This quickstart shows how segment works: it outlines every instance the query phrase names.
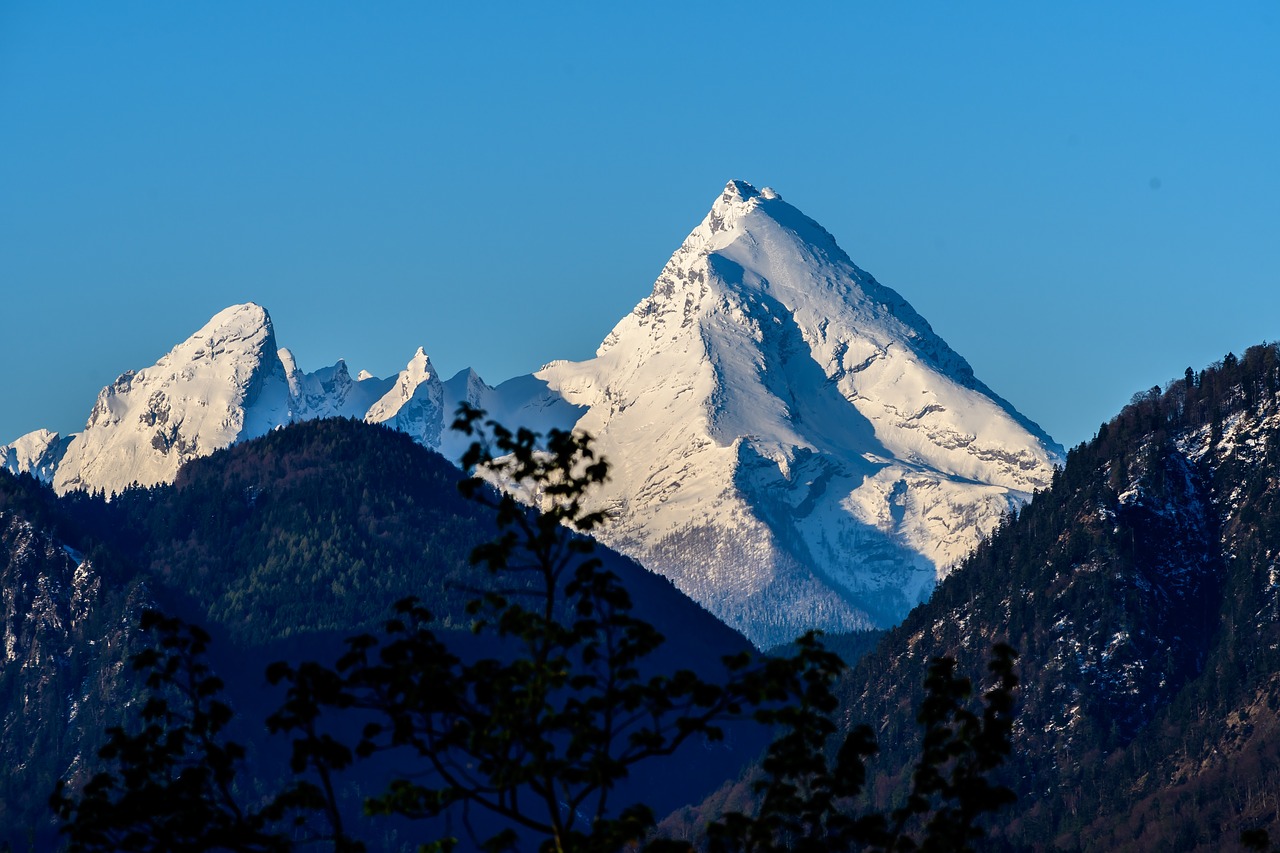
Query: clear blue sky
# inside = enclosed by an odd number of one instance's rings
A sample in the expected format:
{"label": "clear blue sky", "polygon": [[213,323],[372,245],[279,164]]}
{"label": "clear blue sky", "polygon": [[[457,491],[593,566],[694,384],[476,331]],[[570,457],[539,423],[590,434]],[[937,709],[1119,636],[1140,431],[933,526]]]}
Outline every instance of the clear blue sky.
{"label": "clear blue sky", "polygon": [[1260,3],[836,3],[610,4],[230,2],[0,3],[0,444],[36,427],[79,430],[100,388],[126,369],[147,366],[228,303],[261,302],[305,370],[337,360],[387,376],[423,345],[444,374],[472,365],[492,384],[556,358],[587,358],[614,323],[646,295],[662,265],[731,177],[771,186],[830,230],[854,260],[907,298],[995,390],[1067,445],[1084,440],[1134,393],[1280,332],[1280,4]]}

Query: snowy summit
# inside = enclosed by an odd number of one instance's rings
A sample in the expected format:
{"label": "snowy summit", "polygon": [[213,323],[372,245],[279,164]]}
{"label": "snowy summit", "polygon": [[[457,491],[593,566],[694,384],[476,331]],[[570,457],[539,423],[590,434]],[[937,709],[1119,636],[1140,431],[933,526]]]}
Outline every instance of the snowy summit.
{"label": "snowy summit", "polygon": [[602,538],[657,571],[761,646],[788,641],[807,627],[835,631],[896,623],[1010,509],[1047,484],[1062,451],[1046,434],[975,378],[971,369],[903,298],[855,266],[827,232],[771,190],[733,180],[665,266],[650,295],[613,329],[590,362],[552,364],[538,374],[569,401],[589,409],[577,425],[596,436],[615,469],[599,500],[618,518]]}

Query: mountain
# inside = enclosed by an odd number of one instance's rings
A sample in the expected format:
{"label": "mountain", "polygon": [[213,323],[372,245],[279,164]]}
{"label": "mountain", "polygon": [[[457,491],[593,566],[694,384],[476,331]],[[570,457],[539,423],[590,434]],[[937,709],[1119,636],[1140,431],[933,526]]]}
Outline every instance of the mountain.
{"label": "mountain", "polygon": [[[71,438],[51,480],[59,493],[79,489],[117,493],[131,484],[150,485],[172,481],[182,464],[238,442],[256,437],[288,423],[320,417],[362,417],[385,397],[397,394],[412,396],[414,389],[405,390],[406,375],[416,383],[434,383],[435,397],[424,393],[423,398],[437,405],[432,412],[415,411],[415,424],[426,438],[438,435],[442,413],[439,408],[439,382],[425,357],[413,361],[395,389],[391,381],[368,378],[353,381],[344,362],[306,375],[299,370],[290,351],[278,348],[270,316],[258,305],[248,303],[227,308],[149,368],[128,371],[101,391],[83,431]],[[387,403],[378,408],[379,417],[394,417],[400,408]]]}
{"label": "mountain", "polygon": [[975,378],[972,370],[903,298],[854,265],[828,233],[773,191],[733,180],[665,266],[650,295],[612,330],[591,361],[553,363],[535,375],[571,403],[587,408],[577,425],[599,438],[599,448],[616,466],[598,499],[617,518],[600,538],[663,575],[762,647],[785,642],[807,628],[841,631],[896,623],[1009,512],[1049,483],[1062,451],[1046,434]]}
{"label": "mountain", "polygon": [[[880,744],[867,786],[880,807],[902,795],[918,745],[914,717],[926,668],[934,656],[954,656],[980,684],[984,659],[993,642],[1007,641],[1020,651],[1020,690],[1014,748],[1002,779],[1020,798],[993,823],[989,849],[1052,851],[1234,850],[1241,831],[1259,826],[1280,837],[1274,781],[1280,762],[1280,392],[1280,347],[1268,343],[1141,394],[1089,442],[1073,449],[1048,490],[1007,521],[844,678],[838,720],[873,725]],[[698,822],[687,813],[675,822]]]}
{"label": "mountain", "polygon": [[615,473],[597,498],[616,518],[601,539],[661,574],[762,648],[787,643],[809,628],[839,632],[894,625],[1010,511],[1048,484],[1062,451],[1046,434],[978,380],[970,367],[903,298],[854,265],[826,231],[772,191],[733,180],[664,268],[650,295],[613,329],[591,361],[559,362],[492,387],[468,369],[443,382],[421,347],[397,376],[381,380],[362,372],[353,380],[344,362],[303,374],[289,350],[278,347],[268,312],[253,303],[229,307],[149,368],[125,373],[101,392],[83,431],[65,439],[41,431],[0,449],[5,467],[50,479],[56,490],[121,491],[131,484],[171,483],[182,464],[287,424],[324,417],[348,417],[386,424],[455,460],[469,442],[447,428],[458,403],[469,401],[506,425],[544,431],[577,426],[596,436]]}

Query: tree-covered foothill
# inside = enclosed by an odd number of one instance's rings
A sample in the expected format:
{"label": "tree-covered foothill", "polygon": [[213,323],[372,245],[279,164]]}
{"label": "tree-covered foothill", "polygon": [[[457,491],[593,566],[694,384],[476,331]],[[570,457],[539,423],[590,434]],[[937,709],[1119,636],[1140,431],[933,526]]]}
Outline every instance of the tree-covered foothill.
{"label": "tree-covered foothill", "polygon": [[491,535],[492,522],[483,509],[458,496],[456,467],[415,444],[407,435],[383,427],[336,419],[300,424],[186,464],[172,485],[127,489],[109,502],[77,493],[64,498],[83,526],[203,610],[200,620],[223,626],[239,644],[256,644],[316,632],[375,628],[390,601],[412,594],[428,600],[447,622],[463,610],[471,549]]}
{"label": "tree-covered foothill", "polygon": [[1072,449],[1049,489],[1007,521],[867,656],[837,688],[845,713],[854,719],[881,719],[880,755],[869,764],[871,803],[882,806],[899,802],[908,783],[898,768],[919,746],[919,735],[899,711],[904,702],[919,702],[919,680],[933,656],[969,659],[968,652],[1004,640],[1021,650],[1023,665],[1014,755],[996,776],[1020,795],[994,828],[990,844],[1015,849],[1135,851],[1232,849],[1243,829],[1280,829],[1273,779],[1280,768],[1280,606],[1276,571],[1280,529],[1280,356],[1269,343],[1139,394],[1090,441]]}
{"label": "tree-covered foothill", "polygon": [[[149,606],[202,625],[213,635],[209,661],[226,680],[227,700],[238,712],[227,733],[247,747],[250,766],[288,769],[260,724],[277,702],[263,684],[261,665],[270,660],[337,659],[347,635],[380,627],[390,602],[413,594],[436,615],[436,627],[463,656],[492,655],[491,638],[470,633],[465,606],[485,577],[467,562],[470,549],[494,535],[492,512],[458,493],[459,468],[399,433],[351,419],[301,423],[191,462],[176,485],[131,490],[109,501],[76,492],[61,498],[32,478],[0,471],[5,533],[0,539],[6,661],[0,669],[0,763],[10,771],[0,776],[0,847],[52,849],[58,835],[46,794],[59,775],[79,786],[100,769],[96,753],[104,728],[121,722],[140,684],[121,675],[123,664],[145,639],[137,629],[139,614]],[[670,640],[649,658],[654,671],[688,668],[714,679],[722,656],[750,648],[746,641],[678,591],[668,580],[601,546],[595,553],[624,581],[637,609]],[[262,565],[285,565],[291,560],[286,543],[314,534],[313,514],[290,508],[302,492],[342,495],[324,517],[325,536],[349,551],[375,548],[399,557],[364,584],[334,583],[345,567],[341,559],[313,563],[320,579],[275,583],[275,596],[298,620],[239,618],[252,611],[227,605],[226,592],[243,589]],[[646,767],[629,777],[625,788],[663,812],[702,795],[768,742],[763,735],[739,724],[714,749],[691,746],[696,755],[677,775]],[[399,828],[381,821],[379,844],[393,850]],[[365,769],[345,781],[354,790],[368,785],[375,770]],[[272,478],[289,471],[305,473],[283,489]],[[254,783],[265,792],[275,783],[255,772]],[[236,513],[215,515],[220,505],[235,505]],[[367,520],[375,515],[381,519],[374,537]],[[251,555],[245,566],[226,555]]]}
{"label": "tree-covered foothill", "polygon": [[[636,611],[622,579],[599,558],[588,535],[605,517],[584,507],[584,497],[608,472],[585,436],[553,431],[544,443],[527,431],[512,433],[466,409],[458,425],[478,436],[464,462],[475,474],[462,487],[493,514],[496,537],[474,549],[472,560],[489,573],[466,607],[472,633],[489,638],[493,655],[459,655],[431,612],[416,598],[402,599],[380,633],[352,636],[337,663],[272,664],[266,676],[287,691],[266,725],[291,740],[290,777],[281,790],[264,798],[243,783],[245,750],[225,734],[233,713],[204,657],[209,635],[178,620],[152,614],[146,620],[158,643],[134,660],[151,693],[134,726],[113,729],[102,755],[108,766],[79,790],[61,786],[52,798],[72,850],[248,849],[281,851],[320,841],[336,850],[365,850],[339,780],[364,762],[379,762],[395,771],[357,804],[364,814],[423,823],[415,840],[428,849],[536,849],[545,851],[690,850],[690,841],[654,835],[655,813],[642,801],[623,799],[620,786],[632,772],[696,741],[715,743],[734,720],[748,719],[776,731],[755,785],[757,806],[717,817],[706,830],[705,843],[715,850],[969,850],[982,842],[984,816],[1008,804],[1013,794],[991,776],[1009,754],[1015,684],[1012,649],[998,645],[990,668],[994,682],[976,709],[971,707],[971,685],[946,658],[931,662],[918,717],[922,747],[913,762],[911,796],[893,811],[856,814],[849,810],[866,783],[865,761],[876,749],[871,729],[859,727],[826,754],[837,729],[835,683],[845,665],[813,637],[802,638],[790,657],[729,656],[720,679],[710,680],[690,670],[656,671],[651,662],[665,638]],[[541,510],[532,513],[514,494],[530,496]]]}

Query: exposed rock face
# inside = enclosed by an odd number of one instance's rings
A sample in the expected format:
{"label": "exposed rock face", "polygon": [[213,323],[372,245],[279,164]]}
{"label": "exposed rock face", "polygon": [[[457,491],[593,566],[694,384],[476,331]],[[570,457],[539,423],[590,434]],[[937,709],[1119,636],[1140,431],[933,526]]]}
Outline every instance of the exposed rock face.
{"label": "exposed rock face", "polygon": [[24,826],[23,840],[39,849],[54,849],[58,841],[46,802],[57,778],[82,779],[95,765],[104,727],[117,723],[134,691],[123,674],[129,655],[137,651],[136,625],[140,611],[151,603],[145,585],[136,581],[125,584],[106,580],[94,562],[61,543],[49,531],[12,510],[0,509],[0,696],[0,765],[7,769],[0,779],[0,837],[13,837]]}

